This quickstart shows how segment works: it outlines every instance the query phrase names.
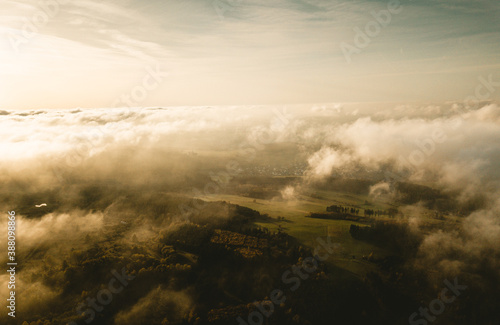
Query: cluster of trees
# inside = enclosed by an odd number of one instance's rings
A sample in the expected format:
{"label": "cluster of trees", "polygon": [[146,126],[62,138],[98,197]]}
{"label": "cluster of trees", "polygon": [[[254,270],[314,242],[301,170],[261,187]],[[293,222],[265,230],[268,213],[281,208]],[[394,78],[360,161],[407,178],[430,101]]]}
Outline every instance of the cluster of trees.
{"label": "cluster of trees", "polygon": [[352,207],[344,207],[340,205],[331,205],[330,207],[329,205],[326,209],[327,212],[346,213],[355,214],[353,215],[358,215],[359,211],[359,209],[356,209]]}
{"label": "cluster of trees", "polygon": [[366,241],[380,247],[385,248],[402,256],[411,256],[415,255],[422,239],[422,234],[411,231],[411,230],[407,224],[403,224],[379,221],[375,221],[374,225],[368,226],[363,226],[351,225],[349,230],[352,237],[356,239]]}
{"label": "cluster of trees", "polygon": [[398,214],[398,209],[394,208],[390,208],[387,210],[383,210],[365,209],[364,212],[364,216],[381,216],[386,215],[392,217],[393,217]]}
{"label": "cluster of trees", "polygon": [[[359,215],[359,209],[357,209],[353,207],[347,207],[340,205],[331,205],[326,208],[326,211],[335,213],[346,214]],[[398,209],[394,208],[390,208],[387,210],[382,210],[366,209],[365,208],[363,213],[365,217],[376,216],[381,216],[385,215],[393,217],[398,213]]]}

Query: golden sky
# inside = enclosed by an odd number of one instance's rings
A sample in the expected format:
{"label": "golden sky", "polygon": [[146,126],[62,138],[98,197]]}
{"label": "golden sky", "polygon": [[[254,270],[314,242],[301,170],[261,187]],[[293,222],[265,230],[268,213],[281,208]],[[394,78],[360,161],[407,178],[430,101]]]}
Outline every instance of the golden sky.
{"label": "golden sky", "polygon": [[[303,103],[328,102],[460,100],[474,93],[481,77],[500,82],[500,35],[499,2],[495,0],[461,1],[457,0],[383,1],[359,1],[275,0],[271,1],[235,0],[140,1],[50,0],[5,0],[0,3],[0,109],[74,108],[80,107],[201,105]],[[490,98],[499,99],[500,89],[489,91]]]}

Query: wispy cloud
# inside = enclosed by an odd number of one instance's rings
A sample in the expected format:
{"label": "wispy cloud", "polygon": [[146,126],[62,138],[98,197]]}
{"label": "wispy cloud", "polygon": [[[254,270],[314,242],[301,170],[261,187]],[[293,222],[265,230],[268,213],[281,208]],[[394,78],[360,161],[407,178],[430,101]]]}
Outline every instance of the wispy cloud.
{"label": "wispy cloud", "polygon": [[[28,98],[10,90],[0,94],[1,105],[12,107],[54,107],[105,106],[124,89],[135,83],[145,65],[154,60],[166,68],[173,77],[144,105],[305,102],[410,99],[411,88],[420,88],[422,94],[433,91],[431,75],[441,70],[447,74],[439,81],[450,85],[449,94],[456,98],[463,97],[470,71],[481,65],[483,70],[497,71],[499,22],[491,17],[499,12],[496,1],[401,1],[403,11],[397,15],[356,59],[353,64],[347,65],[338,44],[352,41],[356,34],[353,28],[363,29],[374,13],[387,8],[388,1],[324,1],[314,0],[292,1],[273,1],[249,0],[239,2],[220,19],[210,1],[128,1],[126,5],[117,1],[77,0],[60,5],[60,11],[38,30],[37,35],[23,46],[19,55],[10,48],[8,35],[22,35],[27,23],[40,8],[40,3],[33,0],[11,0],[2,3],[0,30],[4,37],[0,49],[2,72],[0,82],[8,88],[18,88],[33,95]],[[405,76],[419,75],[404,91],[390,90],[393,83],[402,84],[401,80],[382,79],[388,74]],[[48,85],[72,96],[53,96],[54,91],[47,93]],[[359,83],[364,75],[373,80]],[[387,88],[382,94],[377,87]]]}

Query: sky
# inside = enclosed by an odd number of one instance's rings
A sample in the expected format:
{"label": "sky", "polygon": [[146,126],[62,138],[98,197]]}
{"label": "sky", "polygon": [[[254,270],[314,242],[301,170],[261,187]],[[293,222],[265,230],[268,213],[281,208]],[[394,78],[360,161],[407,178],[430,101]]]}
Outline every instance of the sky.
{"label": "sky", "polygon": [[475,93],[482,80],[491,80],[493,85],[483,96],[497,101],[500,97],[500,2],[496,0],[338,0],[330,1],[308,0],[122,0],[118,1],[76,0],[1,0],[0,5],[0,109],[27,109],[215,105],[284,104],[340,102],[423,102],[461,100]]}

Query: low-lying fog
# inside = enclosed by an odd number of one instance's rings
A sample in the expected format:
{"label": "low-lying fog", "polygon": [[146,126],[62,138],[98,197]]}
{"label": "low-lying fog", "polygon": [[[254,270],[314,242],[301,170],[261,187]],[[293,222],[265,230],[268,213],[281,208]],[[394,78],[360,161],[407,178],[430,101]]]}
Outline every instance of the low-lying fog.
{"label": "low-lying fog", "polygon": [[[207,190],[206,185],[221,173],[232,169],[233,175],[295,176],[297,181],[282,187],[282,199],[293,200],[297,193],[335,178],[366,179],[372,181],[371,194],[384,193],[390,196],[396,182],[408,182],[429,186],[453,198],[457,205],[451,212],[462,218],[462,226],[456,231],[437,231],[426,235],[415,263],[416,267],[430,266],[447,274],[456,274],[463,271],[479,274],[496,284],[500,279],[500,169],[500,107],[495,103],[483,103],[472,109],[451,102],[436,104],[326,104],[291,106],[199,107],[17,111],[0,111],[0,178],[1,182],[0,199],[4,211],[16,211],[18,215],[17,235],[18,249],[25,259],[41,259],[44,263],[28,264],[19,270],[19,309],[32,314],[44,314],[59,293],[57,282],[50,287],[38,280],[36,274],[43,271],[47,264],[63,264],[58,255],[71,254],[70,247],[90,245],[106,234],[106,225],[109,220],[130,222],[127,213],[134,215],[135,223],[122,236],[136,235],[140,240],[152,235],[151,227],[173,227],[184,220],[175,197],[189,198]],[[133,319],[152,306],[150,300],[164,300],[167,305],[175,309],[175,304],[191,305],[189,292],[177,292],[177,301],[167,296],[158,288],[137,303],[136,307],[119,312],[114,320]],[[170,204],[174,209],[162,209],[161,193],[172,195]],[[7,277],[4,272],[0,277],[0,293],[7,294]],[[418,203],[412,215],[418,219]],[[0,261],[6,264],[6,255],[2,254]],[[2,243],[6,240],[5,232],[1,231]],[[35,208],[44,202],[48,206]]]}

